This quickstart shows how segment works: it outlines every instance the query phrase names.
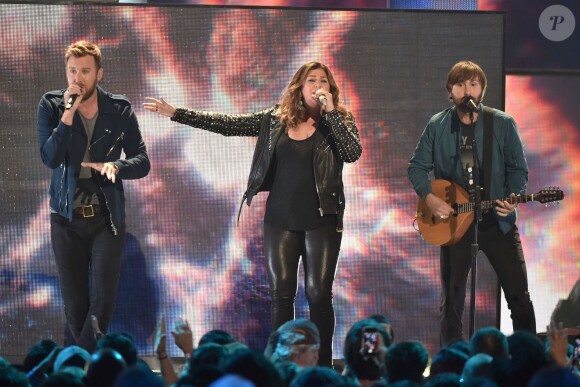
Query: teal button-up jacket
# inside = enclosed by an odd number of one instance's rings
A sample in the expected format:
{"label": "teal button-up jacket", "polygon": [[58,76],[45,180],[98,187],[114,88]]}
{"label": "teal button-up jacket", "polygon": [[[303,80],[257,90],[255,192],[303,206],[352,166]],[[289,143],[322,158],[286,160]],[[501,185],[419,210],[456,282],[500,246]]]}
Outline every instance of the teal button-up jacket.
{"label": "teal button-up jacket", "polygon": [[[421,136],[408,166],[408,175],[415,191],[420,198],[424,199],[431,191],[429,174],[432,170],[435,179],[443,179],[457,183],[467,189],[463,176],[460,150],[461,128],[455,107],[451,107],[434,115],[429,121]],[[490,199],[504,198],[513,193],[517,194],[525,194],[528,178],[528,168],[523,146],[515,121],[509,114],[493,108],[493,147],[492,154]],[[480,104],[478,118],[475,128],[475,138],[479,162],[483,168],[483,146],[484,140],[483,129],[483,105]],[[496,214],[502,232],[506,233],[514,226],[516,219],[516,210],[506,217],[501,217]]]}

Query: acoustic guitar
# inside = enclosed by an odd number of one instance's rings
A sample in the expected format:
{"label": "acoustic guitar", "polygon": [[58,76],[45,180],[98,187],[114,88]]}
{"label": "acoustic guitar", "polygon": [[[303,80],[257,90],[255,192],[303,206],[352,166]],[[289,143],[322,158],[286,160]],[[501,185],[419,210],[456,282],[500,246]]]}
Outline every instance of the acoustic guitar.
{"label": "acoustic guitar", "polygon": [[[419,231],[424,240],[431,244],[439,246],[447,246],[452,245],[459,241],[468,230],[474,219],[474,202],[470,202],[470,195],[458,184],[442,179],[438,179],[431,182],[433,194],[447,202],[455,211],[453,215],[445,219],[434,216],[427,206],[424,200],[419,199],[416,215],[416,219]],[[508,202],[512,204],[518,203],[525,203],[535,201],[545,204],[562,200],[565,194],[556,187],[550,187],[533,194],[526,194],[500,199]],[[484,213],[495,205],[495,200],[482,200],[481,204],[481,208]]]}

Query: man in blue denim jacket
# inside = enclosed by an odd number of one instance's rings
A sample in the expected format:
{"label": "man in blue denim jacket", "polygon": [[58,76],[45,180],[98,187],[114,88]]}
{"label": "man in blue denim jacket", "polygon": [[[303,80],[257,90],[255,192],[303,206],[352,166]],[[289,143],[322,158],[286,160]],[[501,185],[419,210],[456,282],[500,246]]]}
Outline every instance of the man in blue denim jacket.
{"label": "man in blue denim jacket", "polygon": [[[454,215],[454,209],[441,198],[437,197],[432,191],[428,175],[433,170],[435,178],[448,180],[468,189],[461,153],[467,151],[471,153],[469,137],[475,140],[480,167],[482,163],[484,132],[483,117],[482,101],[486,88],[486,77],[480,66],[470,61],[462,61],[452,66],[447,79],[447,91],[454,106],[434,115],[427,124],[408,166],[408,175],[417,194],[423,199],[435,218],[443,220]],[[518,229],[515,224],[516,216],[515,205],[503,200],[496,200],[494,208],[485,214],[479,225],[478,239],[479,249],[485,253],[497,274],[511,312],[514,330],[524,330],[535,333],[536,326],[534,309],[529,294],[526,267]],[[492,109],[493,133],[489,187],[484,187],[489,193],[491,200],[525,193],[528,176],[528,169],[522,143],[514,119],[506,113]],[[441,247],[440,260],[441,264],[442,302],[440,312],[441,344],[445,346],[455,341],[463,339],[462,319],[468,274],[471,268],[471,244],[473,240],[474,228],[473,223],[464,236],[455,244]],[[466,104],[471,99],[471,108]],[[483,170],[478,174],[483,177]]]}
{"label": "man in blue denim jacket", "polygon": [[[42,97],[38,111],[38,134],[41,160],[53,171],[50,186],[51,238],[68,325],[74,341],[64,344],[75,344],[92,352],[95,345],[91,316],[95,316],[105,333],[113,315],[125,234],[125,201],[122,180],[142,178],[149,173],[150,163],[136,117],[129,101],[123,96],[107,93],[97,85],[103,74],[101,51],[97,46],[84,40],[69,45],[65,55],[65,63],[68,89],[49,92]],[[120,159],[122,150],[126,159]]]}

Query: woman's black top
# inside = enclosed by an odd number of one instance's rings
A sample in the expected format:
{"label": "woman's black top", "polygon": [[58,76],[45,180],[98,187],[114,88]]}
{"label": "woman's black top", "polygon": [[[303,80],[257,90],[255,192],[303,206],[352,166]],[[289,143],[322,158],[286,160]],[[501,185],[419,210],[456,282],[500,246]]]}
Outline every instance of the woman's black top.
{"label": "woman's black top", "polygon": [[335,216],[320,216],[318,199],[316,188],[313,165],[314,135],[304,140],[293,140],[285,132],[281,137],[276,146],[273,159],[274,177],[272,185],[267,201],[264,222],[269,225],[280,229],[300,231],[314,229],[330,222],[335,222]]}

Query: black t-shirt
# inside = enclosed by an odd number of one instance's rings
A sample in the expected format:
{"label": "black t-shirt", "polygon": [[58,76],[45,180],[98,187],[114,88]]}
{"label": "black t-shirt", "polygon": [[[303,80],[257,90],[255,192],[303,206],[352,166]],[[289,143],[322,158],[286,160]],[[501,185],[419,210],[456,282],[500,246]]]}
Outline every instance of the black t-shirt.
{"label": "black t-shirt", "polygon": [[[475,123],[468,125],[461,124],[461,131],[460,152],[461,156],[463,173],[465,184],[468,188],[470,193],[470,201],[474,201],[474,195],[475,181],[473,181],[473,171],[469,171],[470,166],[472,169],[474,164],[473,159],[474,158],[473,151],[473,141],[474,137]],[[479,223],[479,229],[483,231],[488,229],[492,226],[497,224],[497,220],[493,211],[487,211],[481,215],[483,215],[482,219]],[[480,166],[478,173],[480,187],[483,187],[483,171]]]}
{"label": "black t-shirt", "polygon": [[[73,208],[75,208],[90,204],[103,206],[107,204],[103,193],[100,187],[96,177],[91,168],[87,167],[81,167],[79,176],[77,180],[77,186],[73,196],[74,200],[73,204]],[[97,118],[99,114],[98,112],[91,118],[87,118],[80,114],[88,139],[92,142],[92,137]],[[90,162],[90,146],[87,142],[83,161]]]}
{"label": "black t-shirt", "polygon": [[[475,123],[468,125],[461,124],[460,154],[461,156],[462,167],[465,185],[470,190],[475,184],[475,182],[470,180],[473,176],[473,171],[469,169],[474,167],[473,154],[473,144]],[[478,175],[481,176],[481,173]]]}
{"label": "black t-shirt", "polygon": [[319,201],[317,196],[313,165],[314,135],[304,140],[293,140],[284,132],[276,146],[271,167],[275,169],[274,178],[267,201],[264,223],[280,229],[301,231],[317,228],[335,220],[335,216],[320,216],[319,209]]}

